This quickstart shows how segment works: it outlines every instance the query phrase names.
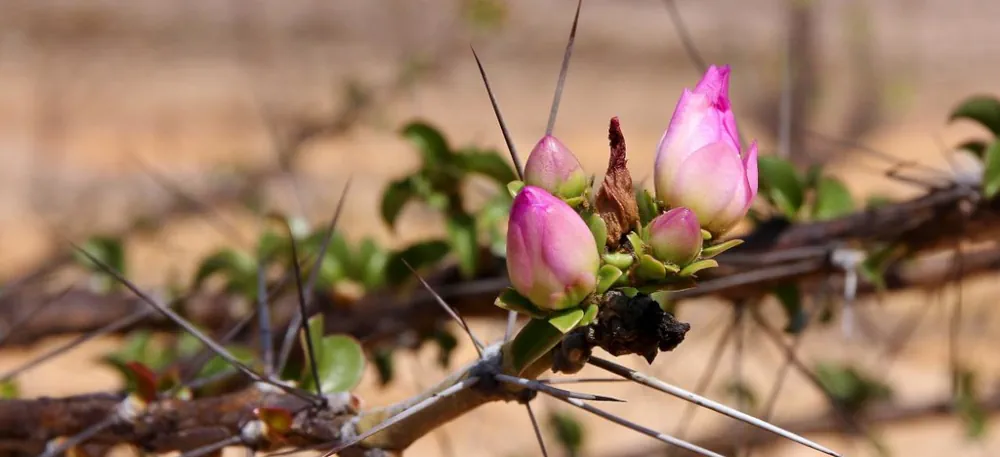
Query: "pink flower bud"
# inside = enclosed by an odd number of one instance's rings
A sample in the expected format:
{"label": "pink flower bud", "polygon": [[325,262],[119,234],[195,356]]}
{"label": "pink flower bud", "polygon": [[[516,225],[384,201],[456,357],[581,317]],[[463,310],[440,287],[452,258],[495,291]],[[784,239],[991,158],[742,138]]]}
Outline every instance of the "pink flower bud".
{"label": "pink flower bud", "polygon": [[535,146],[531,152],[525,165],[524,178],[526,184],[540,187],[555,195],[565,198],[580,196],[585,191],[587,184],[587,177],[579,161],[566,146],[553,136],[547,134]]}
{"label": "pink flower bud", "polygon": [[648,233],[647,242],[652,249],[654,257],[660,260],[678,265],[686,265],[695,259],[701,251],[703,241],[697,216],[690,209],[679,207],[670,210],[652,220],[647,227]]}
{"label": "pink flower bud", "polygon": [[539,187],[525,186],[514,199],[509,218],[506,248],[508,275],[515,290],[532,301],[535,305],[545,309],[558,310],[576,306],[596,288],[599,257],[594,237],[583,219],[566,203]]}
{"label": "pink flower bud", "polygon": [[757,146],[755,141],[747,151],[741,151],[736,123],[728,96],[730,68],[711,66],[693,91],[685,89],[675,109],[672,119],[657,148],[654,174],[655,188],[658,199],[674,207],[684,206],[693,211],[704,228],[719,236],[733,227],[745,216],[757,191]]}

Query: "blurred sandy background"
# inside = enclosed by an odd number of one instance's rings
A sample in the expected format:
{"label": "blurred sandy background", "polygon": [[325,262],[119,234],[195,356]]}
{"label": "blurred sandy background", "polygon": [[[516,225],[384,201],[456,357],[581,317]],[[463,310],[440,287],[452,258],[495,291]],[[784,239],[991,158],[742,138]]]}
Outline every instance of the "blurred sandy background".
{"label": "blurred sandy background", "polygon": [[[416,154],[393,133],[403,123],[418,116],[439,125],[454,143],[504,147],[467,44],[474,41],[523,156],[543,131],[575,1],[509,1],[499,28],[469,21],[461,1],[181,0],[0,0],[0,278],[15,277],[57,249],[55,233],[72,238],[117,227],[171,197],[148,173],[150,167],[193,194],[218,184],[228,172],[274,163],[271,128],[283,131],[305,120],[331,118],[344,104],[349,83],[373,90],[384,101],[347,134],[313,140],[303,150],[294,177],[269,180],[271,204],[318,219],[330,214],[348,175],[355,178],[341,226],[352,238],[368,234],[390,243],[440,230],[435,220],[414,206],[404,214],[400,235],[385,229],[376,210],[381,187],[418,164]],[[807,92],[810,113],[800,115],[806,127],[835,136],[844,135],[895,155],[947,169],[945,145],[954,145],[976,129],[945,125],[950,106],[969,93],[999,91],[996,30],[1000,3],[990,0],[827,1],[809,5],[808,48],[815,83]],[[586,0],[556,133],[592,171],[605,167],[607,121],[620,116],[636,180],[650,174],[654,149],[683,87],[692,87],[699,75],[686,56],[661,0]],[[676,3],[707,61],[733,65],[733,105],[745,136],[758,138],[765,152],[776,150],[775,123],[782,68],[795,0],[689,0]],[[941,294],[902,293],[867,311],[885,329],[931,299],[941,302],[890,370],[873,369],[889,378],[902,404],[936,398],[947,392],[948,379],[942,320],[957,292],[951,289]],[[420,441],[407,455],[539,455],[526,413],[517,405],[488,405]],[[177,219],[151,234],[129,240],[131,275],[145,286],[161,285],[169,275],[189,275],[196,256],[219,244],[238,242],[220,233],[203,217]],[[993,426],[983,442],[968,443],[957,420],[912,421],[878,430],[895,456],[1000,455],[1000,427]],[[62,395],[108,388],[117,378],[92,360],[118,343],[107,338],[21,376],[24,395]],[[695,326],[678,352],[662,355],[650,370],[684,387],[694,386],[726,318],[723,305],[707,301],[687,304],[681,317]],[[858,194],[911,195],[913,191],[880,176],[887,164],[858,153],[825,145],[820,156],[802,160],[826,160]],[[631,400],[613,409],[660,431],[672,431],[683,404],[629,385],[593,387]],[[588,429],[586,456],[660,455],[662,448],[645,438],[577,413]],[[369,375],[362,392],[369,404],[384,404],[407,396],[440,377],[430,350],[399,362],[400,378],[389,389],[379,390]],[[964,343],[985,384],[996,383],[999,372],[996,320],[968,318]],[[870,343],[845,340],[835,327],[806,336],[804,359],[854,359],[868,364]],[[752,332],[745,347],[745,375],[762,396],[769,388],[781,356]],[[792,375],[778,405],[778,418],[812,417],[823,409],[822,398],[799,376]],[[995,287],[988,278],[965,286],[963,298],[969,317],[995,304]],[[29,349],[0,352],[0,370],[13,367],[58,341],[51,340]],[[249,237],[254,233],[252,214],[232,204],[221,213]],[[831,435],[813,437],[852,455],[872,455],[871,448]],[[689,436],[705,435],[726,421],[702,411]],[[784,444],[759,451],[758,455],[817,456],[804,448]],[[710,396],[731,402],[723,389],[732,363],[725,359]],[[408,71],[414,81],[389,95],[378,91]],[[503,335],[496,323],[480,322],[476,327],[491,340]],[[464,344],[455,361],[466,360],[474,353]],[[542,401],[541,412],[562,406]]]}

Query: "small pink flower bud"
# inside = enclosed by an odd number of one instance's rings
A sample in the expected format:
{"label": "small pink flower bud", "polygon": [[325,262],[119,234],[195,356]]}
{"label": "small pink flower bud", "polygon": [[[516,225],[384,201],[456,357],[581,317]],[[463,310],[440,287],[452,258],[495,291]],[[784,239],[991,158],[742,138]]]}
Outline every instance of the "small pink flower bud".
{"label": "small pink flower bud", "polygon": [[508,274],[515,290],[532,301],[538,307],[551,310],[559,310],[576,306],[596,288],[599,257],[594,237],[583,219],[566,203],[543,189],[533,186],[525,186],[514,199],[509,217],[506,249]]}
{"label": "small pink flower bud", "polygon": [[540,187],[555,195],[565,198],[577,197],[583,194],[587,185],[587,177],[579,161],[566,146],[553,136],[547,134],[535,145],[526,162],[524,172],[525,184]]}
{"label": "small pink flower bud", "polygon": [[730,68],[711,66],[693,91],[685,89],[676,107],[671,121],[658,146],[654,172],[654,180],[657,198],[673,207],[686,207],[695,213],[702,227],[719,236],[733,227],[745,216],[757,191],[757,147],[755,142],[745,151],[741,151],[736,123],[728,96]]}
{"label": "small pink flower bud", "polygon": [[652,249],[654,257],[660,260],[678,265],[686,265],[695,259],[701,251],[703,241],[697,217],[693,211],[683,207],[672,209],[653,219],[647,227],[648,233],[648,238],[647,242]]}

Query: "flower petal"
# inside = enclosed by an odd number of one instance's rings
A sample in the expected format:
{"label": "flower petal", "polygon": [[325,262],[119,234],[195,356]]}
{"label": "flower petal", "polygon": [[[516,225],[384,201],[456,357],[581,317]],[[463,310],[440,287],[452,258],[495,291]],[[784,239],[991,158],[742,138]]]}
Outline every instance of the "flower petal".
{"label": "flower petal", "polygon": [[728,142],[718,141],[700,149],[691,155],[679,168],[677,179],[666,199],[672,206],[685,206],[693,211],[703,226],[709,226],[717,215],[728,207],[738,189],[746,180],[738,151],[732,149]]}

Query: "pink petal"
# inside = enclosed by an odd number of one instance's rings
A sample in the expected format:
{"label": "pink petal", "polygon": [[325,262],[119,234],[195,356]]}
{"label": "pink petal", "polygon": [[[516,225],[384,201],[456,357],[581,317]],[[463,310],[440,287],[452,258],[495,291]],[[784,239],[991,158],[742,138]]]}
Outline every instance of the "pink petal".
{"label": "pink petal", "polygon": [[718,141],[700,149],[693,154],[679,167],[677,180],[672,189],[672,194],[668,196],[668,202],[675,206],[685,206],[693,211],[703,226],[709,226],[717,215],[728,207],[737,189],[746,182],[743,166],[738,153],[726,141]]}

